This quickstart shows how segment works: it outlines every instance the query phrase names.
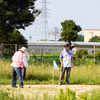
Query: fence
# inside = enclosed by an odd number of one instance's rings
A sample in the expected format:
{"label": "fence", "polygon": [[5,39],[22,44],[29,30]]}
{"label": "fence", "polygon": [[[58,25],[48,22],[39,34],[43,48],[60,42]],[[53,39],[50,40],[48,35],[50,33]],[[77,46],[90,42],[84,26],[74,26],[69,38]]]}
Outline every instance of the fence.
{"label": "fence", "polygon": [[[53,64],[53,60],[56,60],[57,65],[60,66],[59,56],[42,56],[44,57],[38,56],[30,56],[30,60],[28,61],[29,65],[32,64],[40,65],[39,64],[41,65],[41,63],[46,64],[44,65],[51,64],[52,65]],[[75,66],[86,65],[94,65],[94,57],[74,57],[74,64]],[[11,57],[13,56],[0,56],[0,59],[5,60],[10,60],[8,61],[12,62]],[[100,64],[100,57],[95,57],[95,64],[98,65]]]}
{"label": "fence", "polygon": [[[36,63],[47,63],[45,64],[49,63],[52,64],[52,61],[55,59],[58,65],[59,64],[60,64],[59,60],[59,56],[46,56],[44,55],[56,53],[60,54],[60,53],[63,48],[64,42],[58,42],[60,43],[56,42],[52,43],[53,42],[45,42],[47,43],[43,42],[37,42],[35,43],[28,43],[28,52],[32,54],[35,53],[33,54],[39,53],[39,55],[36,55],[30,56],[29,64]],[[87,63],[87,62],[91,64],[94,62],[94,64],[99,64],[100,57],[99,59],[99,57],[95,57],[95,51],[98,50],[97,47],[98,49],[98,44],[95,44],[93,45],[93,43],[90,45],[89,43],[88,46],[84,46],[81,42],[81,44],[76,43],[75,48],[77,50],[82,48],[94,50],[94,57],[86,58],[88,57],[74,57],[74,63],[76,66],[81,65],[86,65]],[[0,51],[2,56],[0,56],[0,58],[3,58],[11,60],[12,59],[8,59],[12,57],[10,56],[3,56],[3,52],[5,55],[11,55],[16,51],[18,50],[18,46],[21,44],[0,44]],[[97,45],[96,47],[95,45],[96,45]],[[91,48],[89,47],[91,46]]]}

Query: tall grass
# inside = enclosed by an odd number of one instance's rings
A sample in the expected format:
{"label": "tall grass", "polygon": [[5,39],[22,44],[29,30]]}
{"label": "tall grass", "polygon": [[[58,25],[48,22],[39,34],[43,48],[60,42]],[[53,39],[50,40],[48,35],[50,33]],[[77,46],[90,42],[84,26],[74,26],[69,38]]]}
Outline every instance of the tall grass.
{"label": "tall grass", "polygon": [[86,92],[83,93],[79,95],[79,98],[82,100],[100,100],[100,89],[96,89]]}
{"label": "tall grass", "polygon": [[24,98],[23,94],[19,94],[17,91],[15,96],[14,91],[12,91],[12,94],[8,92],[10,91],[7,91],[0,89],[0,100],[24,100]]}
{"label": "tall grass", "polygon": [[[88,64],[84,66],[75,66],[75,67],[71,69],[70,82],[68,83],[73,84],[100,84],[100,65],[97,66],[92,64],[92,62],[90,65]],[[29,66],[26,70],[26,77],[24,83],[25,84],[51,84],[52,82],[52,73],[53,69],[52,64],[47,64],[49,63],[44,64],[38,63],[40,64],[29,64]],[[0,84],[11,84],[12,70],[11,66],[11,62],[7,60],[1,60],[0,63]],[[61,69],[59,65],[59,70],[55,69],[54,72],[54,84],[58,84],[59,83],[59,79],[61,71]],[[65,84],[65,82],[62,83]],[[18,85],[18,80],[17,83]]]}

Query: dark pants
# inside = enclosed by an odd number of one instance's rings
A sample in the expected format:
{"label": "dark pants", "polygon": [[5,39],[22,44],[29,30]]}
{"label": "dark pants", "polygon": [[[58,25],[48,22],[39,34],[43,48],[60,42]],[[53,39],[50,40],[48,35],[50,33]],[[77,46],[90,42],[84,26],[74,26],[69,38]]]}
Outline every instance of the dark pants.
{"label": "dark pants", "polygon": [[22,79],[25,80],[26,71],[26,67],[24,67],[20,70],[22,70]]}
{"label": "dark pants", "polygon": [[16,86],[16,77],[18,74],[19,82],[19,86],[22,86],[23,84],[22,76],[21,67],[15,68],[16,67],[12,67],[12,79],[11,86]]}
{"label": "dark pants", "polygon": [[[60,84],[63,82],[64,79],[65,71],[66,71],[66,84],[68,84],[69,83],[69,77],[70,77],[71,67],[62,67],[62,69],[61,69],[61,75],[60,75],[60,79],[59,82]],[[67,71],[66,71],[67,70]]]}

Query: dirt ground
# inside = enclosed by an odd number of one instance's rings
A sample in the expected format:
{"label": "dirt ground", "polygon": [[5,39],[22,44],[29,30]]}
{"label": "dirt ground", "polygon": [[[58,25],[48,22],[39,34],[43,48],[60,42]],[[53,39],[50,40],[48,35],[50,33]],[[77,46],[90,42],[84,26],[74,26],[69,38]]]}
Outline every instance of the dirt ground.
{"label": "dirt ground", "polygon": [[[99,88],[100,90],[100,85],[28,85],[24,85],[24,88],[18,88],[20,87],[16,88],[13,88],[9,85],[1,85],[0,88],[1,89],[7,90],[8,92],[12,93],[12,88],[13,90],[13,91],[23,94],[25,96],[33,97],[31,96],[36,95],[34,96],[38,95],[41,96],[45,93],[49,93],[47,94],[50,95],[54,96],[59,94],[61,88],[62,89],[63,89],[65,92],[67,87],[68,89],[68,86],[71,90],[76,91],[76,95],[78,95],[86,91],[89,91],[93,89],[98,89]],[[30,88],[28,87],[30,86]]]}

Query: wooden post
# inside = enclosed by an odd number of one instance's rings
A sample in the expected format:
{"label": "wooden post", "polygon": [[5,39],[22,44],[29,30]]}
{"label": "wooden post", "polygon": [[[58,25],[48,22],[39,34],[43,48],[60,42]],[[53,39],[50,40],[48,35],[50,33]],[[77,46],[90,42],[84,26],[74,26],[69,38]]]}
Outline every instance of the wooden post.
{"label": "wooden post", "polygon": [[94,65],[95,63],[95,45],[94,47]]}
{"label": "wooden post", "polygon": [[15,53],[17,50],[17,44],[15,44]]}
{"label": "wooden post", "polygon": [[1,45],[1,56],[3,56],[4,46],[2,42]]}

